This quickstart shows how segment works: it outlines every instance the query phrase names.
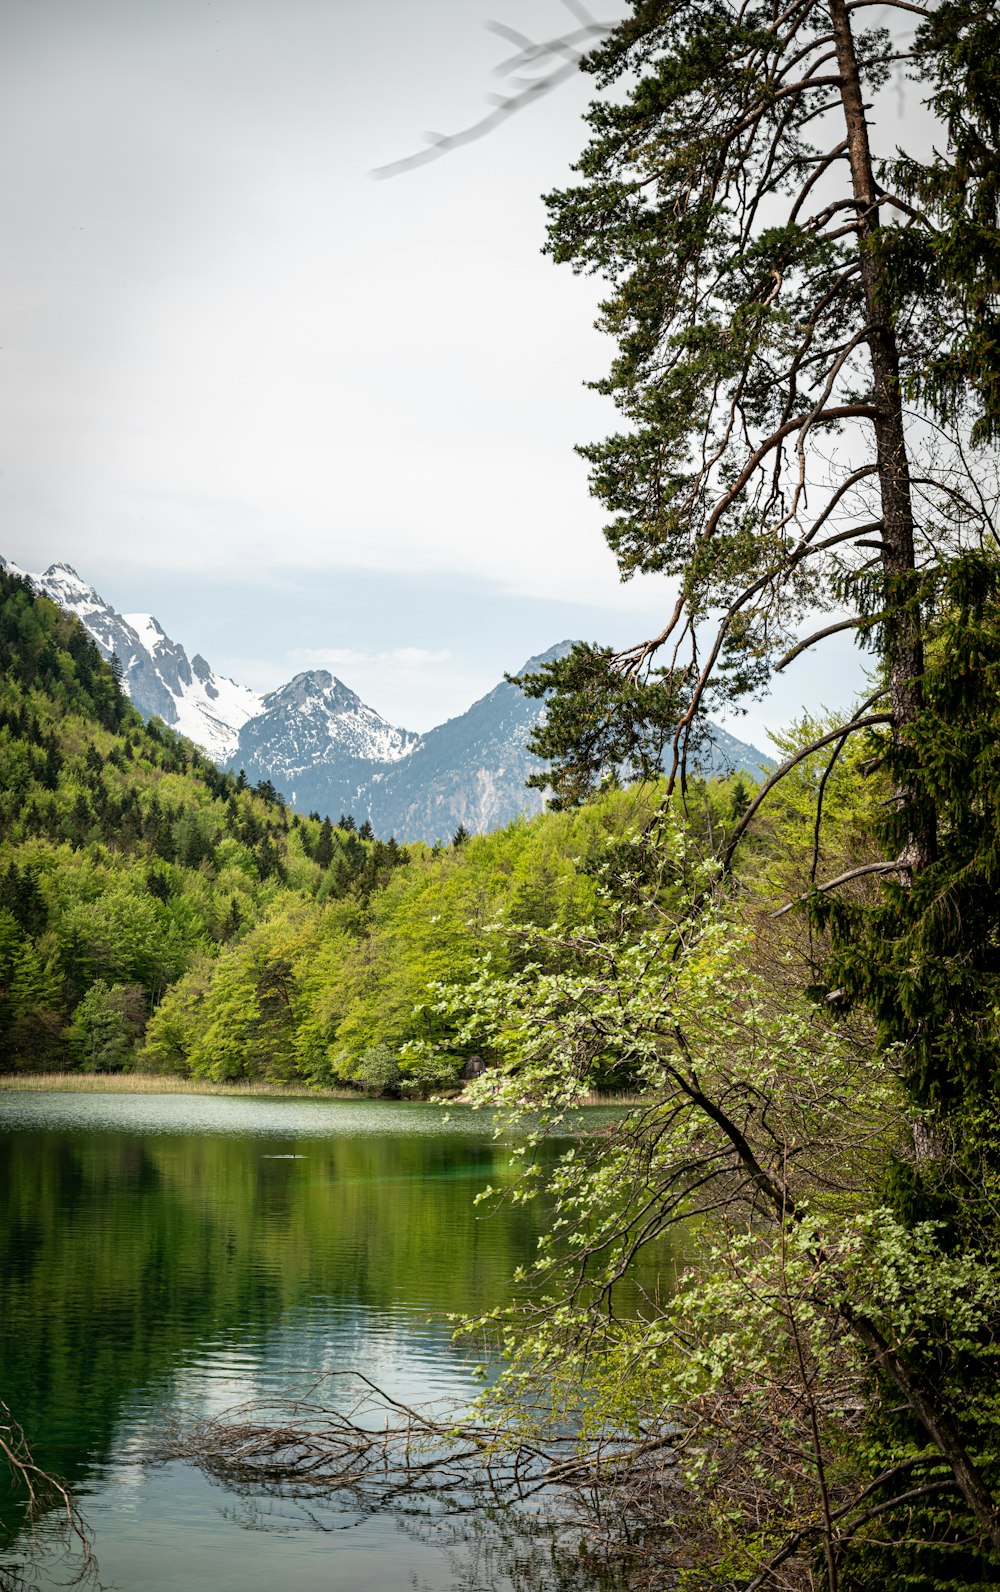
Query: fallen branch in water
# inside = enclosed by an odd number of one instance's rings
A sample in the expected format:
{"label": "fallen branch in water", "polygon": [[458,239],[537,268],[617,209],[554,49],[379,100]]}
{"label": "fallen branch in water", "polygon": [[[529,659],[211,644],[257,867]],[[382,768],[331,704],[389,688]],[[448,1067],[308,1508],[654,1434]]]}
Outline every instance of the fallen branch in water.
{"label": "fallen branch in water", "polygon": [[[285,1404],[252,1401],[189,1429],[168,1434],[149,1458],[152,1464],[183,1460],[238,1494],[294,1500],[299,1507],[322,1500],[368,1515],[384,1510],[426,1532],[490,1533],[536,1544],[540,1533],[548,1539],[553,1560],[575,1568],[574,1578],[559,1584],[598,1588],[606,1572],[626,1573],[631,1592],[651,1592],[662,1585],[662,1548],[676,1556],[685,1532],[697,1532],[697,1519],[686,1511],[679,1461],[685,1435],[667,1421],[629,1437],[609,1435],[585,1445],[569,1436],[542,1443],[501,1425],[482,1424],[454,1409],[412,1406],[387,1394],[361,1372],[327,1372],[305,1397]],[[835,1523],[847,1537],[903,1499],[955,1492],[954,1478],[942,1473],[940,1457],[928,1450],[842,1494],[835,1509]],[[801,1592],[803,1568],[820,1539],[819,1521],[799,1522],[789,1532],[750,1585]],[[316,1400],[320,1389],[332,1382],[356,1383],[358,1394],[346,1412],[331,1409]],[[752,1419],[729,1430],[733,1454],[743,1454],[752,1437]],[[307,1508],[307,1519],[320,1530],[322,1518]]]}
{"label": "fallen branch in water", "polygon": [[0,1592],[26,1592],[37,1586],[36,1561],[43,1539],[42,1530],[62,1538],[63,1547],[78,1559],[77,1567],[66,1584],[99,1587],[98,1569],[89,1530],[69,1488],[34,1462],[22,1429],[5,1404],[0,1401],[0,1464],[5,1466],[14,1485],[20,1484],[26,1496],[25,1513],[27,1532],[26,1552],[20,1561],[0,1565]]}
{"label": "fallen branch in water", "polygon": [[494,1501],[523,1503],[551,1489],[612,1485],[626,1457],[631,1477],[641,1448],[665,1461],[666,1435],[636,1443],[608,1437],[583,1450],[570,1436],[543,1445],[500,1426],[481,1425],[453,1410],[414,1407],[392,1397],[360,1372],[327,1373],[315,1388],[338,1377],[359,1384],[358,1396],[345,1413],[317,1403],[314,1396],[282,1405],[253,1401],[189,1429],[168,1434],[149,1456],[153,1464],[182,1459],[232,1487],[297,1484],[311,1494],[347,1493],[381,1507],[406,1498],[433,1497],[445,1508],[480,1507],[487,1492]]}

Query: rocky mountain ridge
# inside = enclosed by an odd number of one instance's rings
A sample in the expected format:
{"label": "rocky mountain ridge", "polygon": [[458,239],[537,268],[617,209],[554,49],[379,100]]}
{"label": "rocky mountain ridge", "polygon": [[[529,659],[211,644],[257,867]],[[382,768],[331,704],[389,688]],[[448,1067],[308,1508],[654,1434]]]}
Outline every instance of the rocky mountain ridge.
{"label": "rocky mountain ridge", "polygon": [[234,752],[242,724],[260,712],[262,699],[258,694],[224,676],[217,676],[200,653],[188,659],[184,647],[169,638],[152,614],[119,614],[67,563],[55,563],[39,574],[28,572],[0,557],[0,565],[30,580],[35,588],[81,621],[106,659],[117,656],[122,669],[122,684],[133,703],[147,718],[155,716],[204,749],[215,760],[222,763]]}
{"label": "rocky mountain ridge", "polygon": [[[184,647],[169,638],[152,614],[119,614],[66,563],[55,563],[39,575],[27,575],[34,585],[82,622],[106,657],[120,659],[124,689],[147,718],[155,715],[203,748],[219,765],[244,770],[251,782],[269,781],[299,809],[369,821],[377,835],[432,842],[449,838],[461,824],[471,832],[483,832],[542,809],[543,795],[524,782],[543,765],[526,750],[526,742],[544,712],[544,704],[526,698],[519,688],[504,680],[462,714],[420,735],[390,724],[339,679],[324,670],[305,671],[264,697],[214,672],[199,653],[188,659]],[[765,755],[715,725],[699,764],[706,771],[741,771],[757,777]],[[567,640],[523,664],[518,673],[532,672],[573,645]],[[16,574],[28,573],[0,560]]]}
{"label": "rocky mountain ridge", "polygon": [[330,811],[334,817],[357,807],[356,792],[375,768],[406,758],[421,741],[417,734],[391,725],[337,678],[323,669],[299,673],[289,682],[263,698],[260,713],[243,725],[227,766],[244,769],[252,783],[267,778],[300,809]]}

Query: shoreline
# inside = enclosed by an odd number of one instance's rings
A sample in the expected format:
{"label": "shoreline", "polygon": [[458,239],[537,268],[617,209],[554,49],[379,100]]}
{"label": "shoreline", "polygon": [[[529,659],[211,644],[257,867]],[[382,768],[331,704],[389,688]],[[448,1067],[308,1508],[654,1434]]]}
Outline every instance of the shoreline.
{"label": "shoreline", "polygon": [[0,1075],[0,1092],[42,1092],[219,1095],[250,1097],[272,1097],[364,1101],[367,1097],[356,1091],[332,1088],[310,1088],[302,1084],[286,1085],[261,1081],[219,1082],[213,1080],[138,1073],[93,1073],[60,1072]]}
{"label": "shoreline", "polygon": [[[336,1101],[341,1103],[438,1105],[444,1110],[470,1103],[461,1095],[420,1101],[369,1096],[358,1091],[335,1087],[311,1088],[303,1084],[284,1084],[262,1081],[218,1082],[207,1079],[184,1078],[165,1074],[55,1072],[0,1074],[0,1093],[27,1092],[55,1092],[93,1094],[125,1093],[132,1094],[223,1096],[250,1098],[275,1098]],[[614,1094],[606,1096],[591,1095],[572,1109],[598,1107],[626,1107],[636,1102],[635,1095]]]}

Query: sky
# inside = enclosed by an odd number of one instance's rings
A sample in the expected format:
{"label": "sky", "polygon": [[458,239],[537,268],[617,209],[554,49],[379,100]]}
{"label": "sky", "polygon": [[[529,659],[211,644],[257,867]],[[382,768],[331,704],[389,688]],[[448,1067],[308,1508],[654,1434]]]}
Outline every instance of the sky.
{"label": "sky", "polygon": [[[510,47],[485,25],[494,17],[539,38],[573,23],[560,0],[386,0],[0,0],[0,552],[30,570],[66,560],[121,612],[152,611],[172,637],[242,683],[268,691],[304,668],[328,667],[393,722],[419,731],[462,711],[509,670],[566,637],[623,645],[660,630],[670,591],[656,578],[620,583],[575,445],[608,433],[615,413],[583,384],[606,369],[612,345],[593,329],[599,286],[544,258],[544,192],[565,183],[585,139],[586,81],[571,81],[485,137],[404,175],[378,180],[372,171],[422,148],[424,130],[452,133],[482,116]],[[841,706],[861,683],[850,641],[790,670],[778,693],[729,727],[757,743],[804,707]],[[623,14],[622,0],[601,1],[601,19]]]}

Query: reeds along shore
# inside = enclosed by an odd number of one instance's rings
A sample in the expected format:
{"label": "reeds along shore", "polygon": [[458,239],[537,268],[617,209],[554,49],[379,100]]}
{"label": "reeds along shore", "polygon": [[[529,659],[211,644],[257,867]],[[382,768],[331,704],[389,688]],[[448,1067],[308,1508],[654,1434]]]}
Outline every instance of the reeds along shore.
{"label": "reeds along shore", "polygon": [[[373,1098],[350,1089],[322,1088],[310,1089],[302,1085],[285,1085],[264,1081],[219,1082],[166,1075],[134,1073],[84,1073],[77,1071],[47,1073],[23,1073],[0,1075],[0,1092],[49,1092],[214,1095],[246,1097],[275,1097],[329,1100],[373,1104]],[[579,1106],[617,1107],[631,1105],[636,1097],[629,1094],[591,1095],[578,1102]],[[437,1101],[408,1102],[395,1099],[387,1102],[395,1105],[411,1103],[449,1107],[466,1103],[461,1095]]]}

